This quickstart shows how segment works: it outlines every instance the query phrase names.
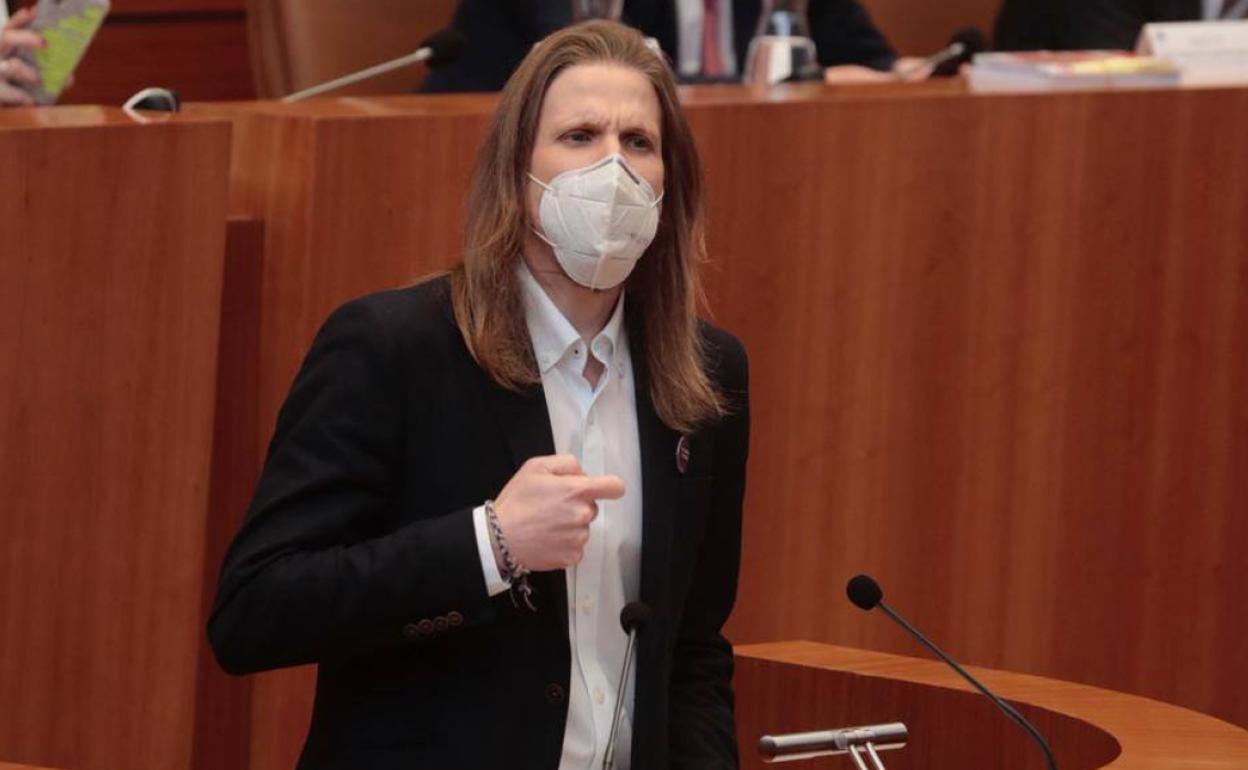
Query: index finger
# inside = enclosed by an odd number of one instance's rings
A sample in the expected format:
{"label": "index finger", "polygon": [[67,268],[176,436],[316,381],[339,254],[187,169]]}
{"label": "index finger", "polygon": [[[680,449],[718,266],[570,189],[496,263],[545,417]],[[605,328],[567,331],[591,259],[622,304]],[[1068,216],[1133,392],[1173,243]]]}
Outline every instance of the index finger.
{"label": "index finger", "polygon": [[623,498],[625,491],[624,481],[617,475],[599,475],[597,476],[587,476],[580,480],[580,488],[576,495],[588,500],[615,499]]}
{"label": "index finger", "polygon": [[44,38],[39,34],[31,31],[20,29],[10,29],[0,34],[0,45],[7,50],[32,50],[42,48],[44,44]]}

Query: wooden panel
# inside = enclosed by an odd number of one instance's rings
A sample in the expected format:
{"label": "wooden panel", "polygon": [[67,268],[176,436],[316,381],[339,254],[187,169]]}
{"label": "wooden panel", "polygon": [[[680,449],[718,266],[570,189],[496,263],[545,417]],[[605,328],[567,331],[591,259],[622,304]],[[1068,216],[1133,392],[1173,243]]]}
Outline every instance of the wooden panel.
{"label": "wooden panel", "polygon": [[955,32],[966,27],[976,27],[990,37],[1001,0],[943,0],[939,2],[926,2],[922,0],[861,0],[877,25],[898,51],[906,55],[927,56],[946,46]]}
{"label": "wooden panel", "polygon": [[[252,218],[234,217],[228,220],[221,309],[211,481],[205,541],[200,626],[205,627],[216,591],[218,572],[228,544],[240,525],[257,478],[262,459],[256,444],[257,375],[259,368],[258,334],[264,234],[263,222]],[[251,712],[251,682],[226,675],[219,667],[203,636],[199,650],[194,745],[194,767],[203,770],[246,768],[248,762]]]}
{"label": "wooden panel", "polygon": [[254,94],[243,14],[224,14],[180,19],[157,17],[106,22],[76,70],[75,83],[64,95],[63,104],[120,104],[143,87],[160,86],[175,89],[184,101],[248,99]]}
{"label": "wooden panel", "polygon": [[911,99],[852,99],[787,106],[743,105],[691,112],[708,168],[711,201],[712,297],[722,323],[740,332],[752,354],[754,423],[742,589],[732,627],[737,642],[799,637],[902,652],[911,644],[883,618],[864,617],[844,600],[844,581],[859,570],[876,574],[900,608],[964,660],[1144,693],[1248,725],[1248,698],[1230,682],[1248,681],[1248,659],[1238,651],[1248,627],[1248,563],[1239,551],[1248,538],[1248,356],[1248,145],[1201,129],[1211,121],[1248,128],[1248,90]]}
{"label": "wooden panel", "polygon": [[202,643],[200,608],[222,273],[229,125],[188,119],[157,125],[135,125],[114,109],[6,110],[0,117],[0,158],[10,202],[1,208],[0,293],[0,486],[0,650],[0,755],[8,760],[92,770],[188,767],[194,716],[196,651]]}
{"label": "wooden panel", "polygon": [[[1248,149],[1230,133],[1207,137],[1201,125],[1248,126],[1248,91],[1162,92],[979,97],[943,83],[920,89],[783,89],[760,96],[731,86],[685,92],[710,182],[710,297],[719,322],[743,336],[753,360],[754,424],[741,595],[729,631],[736,642],[800,637],[901,652],[912,648],[890,625],[847,608],[843,581],[859,570],[876,573],[900,607],[964,660],[1144,693],[1248,725],[1247,664],[1234,642],[1248,630],[1248,564],[1235,550],[1248,539],[1248,420],[1247,293]],[[493,101],[486,96],[333,99],[305,105],[200,106],[196,111],[236,118],[231,205],[266,219],[257,445],[263,446],[304,350],[330,308],[353,295],[404,283],[456,261],[469,168]],[[255,770],[289,766],[306,727],[311,671],[261,676],[253,701],[252,744],[267,753]]]}
{"label": "wooden panel", "polygon": [[[738,736],[744,768],[764,768],[755,748],[760,735],[901,721],[909,728],[909,745],[885,756],[890,770],[999,767],[1040,769],[1045,767],[1042,753],[1026,734],[941,663],[806,642],[737,647]],[[973,675],[1012,704],[1046,737],[1062,770],[1105,767],[1114,770],[1166,770],[1183,767],[1232,770],[1248,766],[1248,731],[1189,710],[1121,693],[1038,677],[973,668]]]}

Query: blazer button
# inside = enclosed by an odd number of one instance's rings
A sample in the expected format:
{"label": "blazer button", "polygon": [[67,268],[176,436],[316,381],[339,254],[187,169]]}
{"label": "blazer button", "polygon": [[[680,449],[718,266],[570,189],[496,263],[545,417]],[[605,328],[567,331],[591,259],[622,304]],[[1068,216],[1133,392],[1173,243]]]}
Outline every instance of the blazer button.
{"label": "blazer button", "polygon": [[545,696],[548,702],[554,705],[562,704],[566,697],[566,693],[563,687],[559,684],[551,683],[546,686],[545,691]]}
{"label": "blazer button", "polygon": [[422,636],[428,636],[432,634],[434,629],[434,625],[432,621],[428,619],[422,619],[417,625],[418,633]]}
{"label": "blazer button", "polygon": [[442,633],[446,632],[449,626],[448,619],[443,616],[438,616],[433,621],[433,625],[435,633]]}
{"label": "blazer button", "polygon": [[456,611],[451,611],[446,615],[449,626],[453,628],[461,626],[463,623],[463,618],[462,614]]}
{"label": "blazer button", "polygon": [[421,635],[417,624],[413,623],[407,623],[402,630],[402,635],[408,639],[414,639]]}

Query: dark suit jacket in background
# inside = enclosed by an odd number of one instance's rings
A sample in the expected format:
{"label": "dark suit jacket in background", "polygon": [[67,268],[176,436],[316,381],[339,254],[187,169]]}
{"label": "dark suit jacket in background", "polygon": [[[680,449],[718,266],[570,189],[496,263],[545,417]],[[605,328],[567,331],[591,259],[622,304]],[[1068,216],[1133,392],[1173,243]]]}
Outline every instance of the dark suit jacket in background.
{"label": "dark suit jacket in background", "polygon": [[[471,509],[497,494],[525,459],[555,452],[544,394],[540,386],[519,394],[497,387],[472,360],[452,319],[446,278],[406,289],[379,293],[346,304],[331,315],[311,347],[282,409],[248,516],[225,557],[208,632],[223,668],[237,674],[308,663],[319,663],[314,716],[299,766],[300,770],[556,769],[561,755],[571,666],[564,571],[534,574],[538,613],[516,608],[508,594],[488,597],[472,522]],[[736,406],[734,413],[690,436],[691,455],[684,475],[675,466],[678,435],[660,422],[649,400],[643,336],[630,322],[642,467],[643,538],[640,594],[655,616],[638,641],[633,744],[633,770],[737,767],[731,686],[732,651],[720,631],[735,601],[748,430],[747,363],[737,340],[705,324],[713,378]]]}
{"label": "dark suit jacket in background", "polygon": [[[460,0],[452,25],[464,33],[469,42],[461,58],[428,74],[423,89],[432,92],[471,91],[498,91],[535,42],[571,23],[571,0]],[[810,0],[808,16],[821,65],[860,64],[882,70],[890,69],[897,55],[857,0]],[[675,0],[624,0],[623,20],[658,40],[663,49],[675,60],[678,39]],[[735,48],[739,68],[744,66],[746,51],[759,20],[761,0],[734,0],[733,15]]]}
{"label": "dark suit jacket in background", "polygon": [[997,18],[994,33],[994,47],[1000,50],[1043,50],[1134,49],[1140,31],[1144,24],[1155,21],[1187,21],[1200,19],[1202,15],[1202,0],[1005,0]]}

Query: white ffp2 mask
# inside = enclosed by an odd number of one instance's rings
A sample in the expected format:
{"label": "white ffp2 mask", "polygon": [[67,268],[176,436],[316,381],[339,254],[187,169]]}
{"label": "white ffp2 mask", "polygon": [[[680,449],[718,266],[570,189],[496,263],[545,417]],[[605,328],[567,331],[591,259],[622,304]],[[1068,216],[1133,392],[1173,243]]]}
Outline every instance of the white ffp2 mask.
{"label": "white ffp2 mask", "polygon": [[562,269],[574,282],[591,289],[610,289],[625,281],[655,236],[658,224],[660,195],[617,154],[611,154],[588,166],[563,172],[545,184],[529,173],[529,178],[544,189],[539,209],[542,232],[535,233],[551,246]]}

